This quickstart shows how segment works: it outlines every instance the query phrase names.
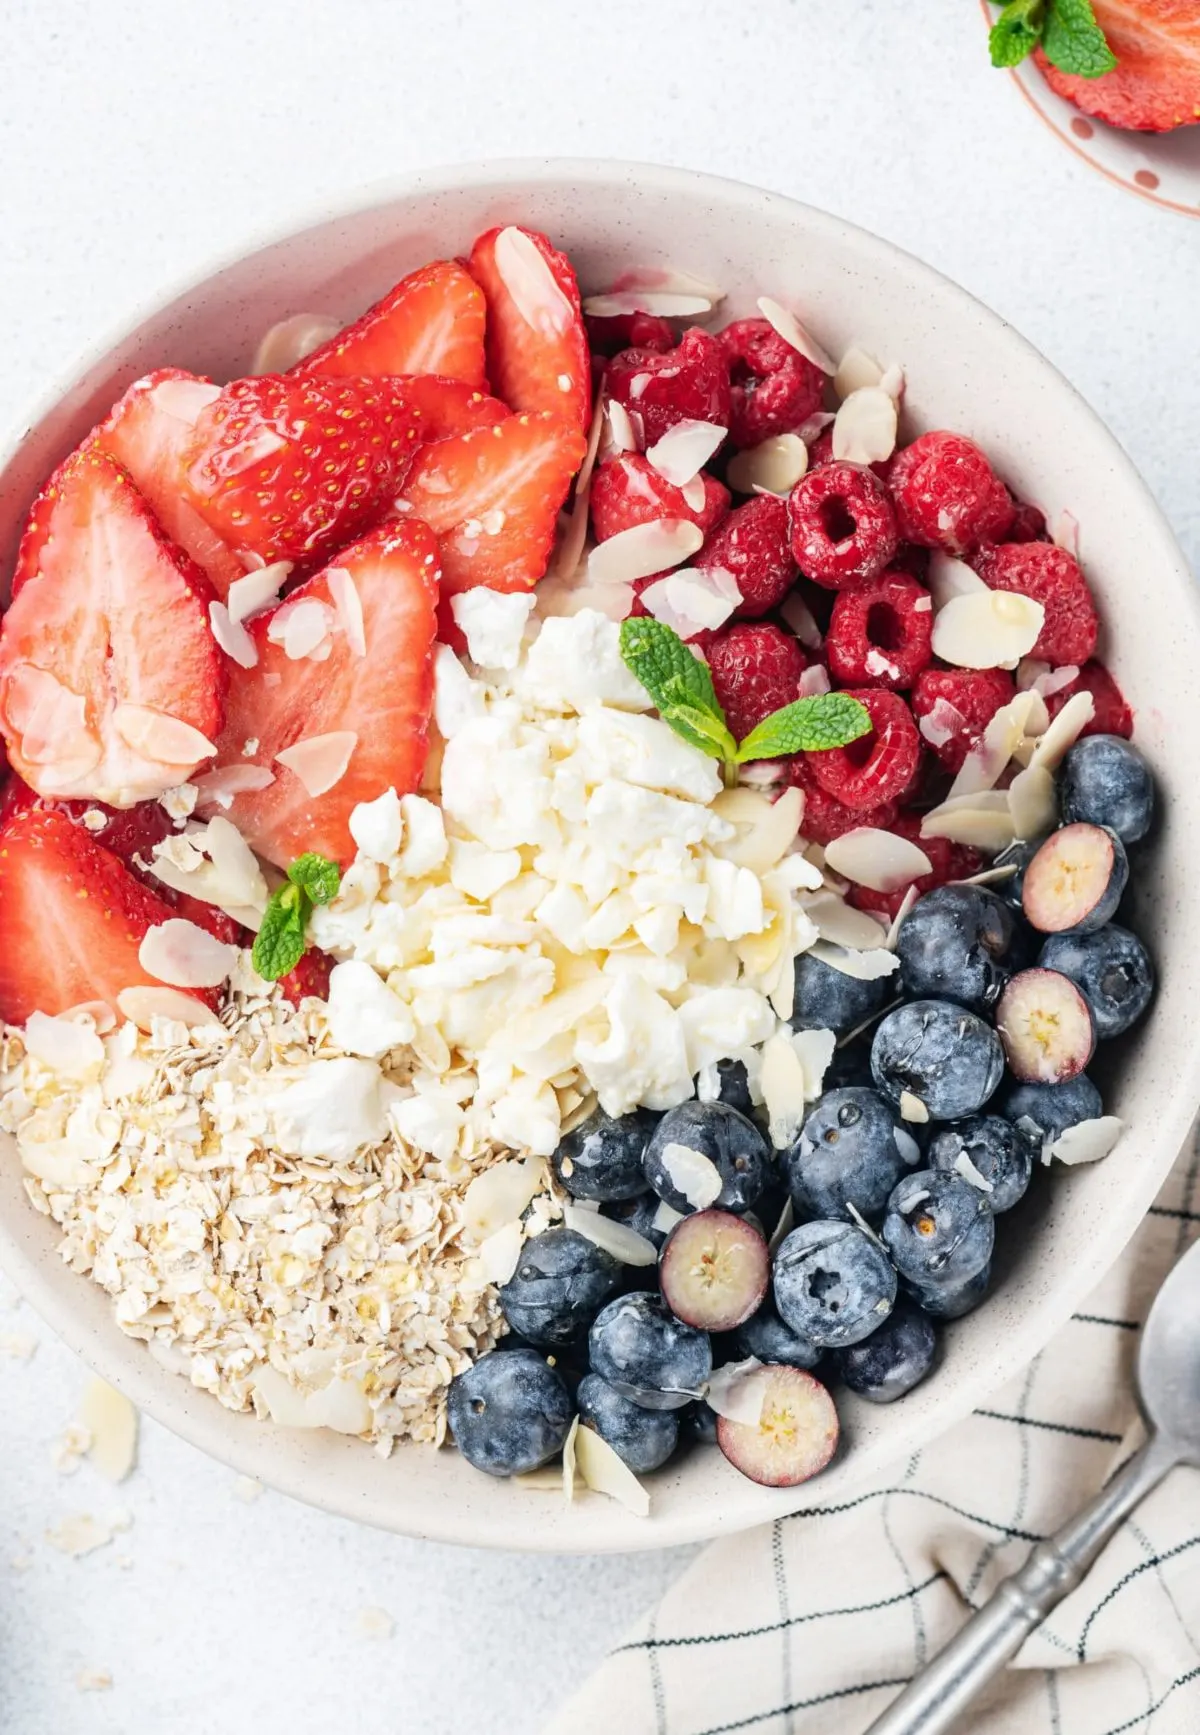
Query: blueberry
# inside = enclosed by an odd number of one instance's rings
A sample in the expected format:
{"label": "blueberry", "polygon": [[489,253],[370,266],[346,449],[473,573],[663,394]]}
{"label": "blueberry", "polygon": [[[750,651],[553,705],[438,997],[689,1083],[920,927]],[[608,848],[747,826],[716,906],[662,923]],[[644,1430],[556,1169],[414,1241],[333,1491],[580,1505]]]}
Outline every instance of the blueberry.
{"label": "blueberry", "polygon": [[735,1059],[724,1059],[717,1062],[713,1071],[717,1088],[714,1097],[705,1096],[704,1100],[715,1100],[726,1104],[747,1117],[752,1117],[754,1108],[749,1086],[747,1070],[743,1061]]}
{"label": "blueberry", "polygon": [[740,1327],[735,1334],[735,1347],[739,1359],[753,1357],[764,1363],[788,1365],[806,1370],[815,1367],[822,1352],[811,1340],[787,1327],[768,1302]]}
{"label": "blueberry", "polygon": [[681,1431],[688,1438],[698,1444],[715,1446],[717,1442],[717,1414],[706,1401],[701,1400],[687,1407],[681,1419]]}
{"label": "blueberry", "polygon": [[[722,1181],[720,1193],[706,1203],[738,1213],[752,1206],[765,1189],[773,1167],[771,1153],[762,1133],[748,1118],[726,1104],[689,1101],[664,1114],[647,1146],[642,1160],[645,1177],[658,1197],[683,1214],[695,1208],[672,1175],[685,1176],[690,1155],[705,1158],[715,1165]],[[671,1146],[681,1146],[681,1153],[672,1153]]]}
{"label": "blueberry", "polygon": [[908,1285],[909,1293],[920,1308],[934,1319],[951,1320],[964,1316],[980,1303],[987,1294],[990,1284],[991,1268],[990,1263],[972,1277],[957,1285]]}
{"label": "blueberry", "polygon": [[993,860],[993,867],[1012,866],[1016,871],[1003,881],[997,881],[993,889],[1003,902],[1015,911],[1023,913],[1022,898],[1025,872],[1030,862],[1047,839],[1044,834],[1034,839],[1017,841],[999,853]]}
{"label": "blueberry", "polygon": [[1154,818],[1155,792],[1152,776],[1142,756],[1128,741],[1114,735],[1097,734],[1078,740],[1065,757],[1059,778],[1059,791],[1064,823],[1083,822],[1104,826],[1115,832],[1126,846],[1145,838]]}
{"label": "blueberry", "polygon": [[580,1420],[605,1440],[632,1471],[638,1474],[652,1471],[665,1463],[675,1450],[679,1433],[679,1419],[674,1411],[648,1409],[635,1404],[595,1373],[590,1373],[581,1382],[576,1396]]}
{"label": "blueberry", "polygon": [[890,1403],[903,1396],[921,1382],[931,1370],[936,1356],[937,1334],[930,1318],[906,1297],[900,1296],[890,1316],[866,1339],[834,1353],[833,1364],[837,1375],[851,1391],[873,1403]]}
{"label": "blueberry", "polygon": [[1104,1040],[1124,1033],[1145,1013],[1153,994],[1156,974],[1148,952],[1136,936],[1124,928],[1111,923],[1090,935],[1064,934],[1051,936],[1043,946],[1038,964],[1067,976],[1079,989],[1091,1009],[1097,1037]]}
{"label": "blueberry", "polygon": [[553,1227],[525,1241],[514,1276],[497,1290],[501,1307],[510,1327],[529,1342],[546,1347],[560,1347],[572,1342],[588,1325],[616,1289],[621,1277],[621,1264],[610,1254],[572,1229]]}
{"label": "blueberry", "polygon": [[1098,1118],[1104,1113],[1099,1091],[1085,1073],[1060,1084],[1008,1083],[997,1102],[997,1110],[1031,1138],[1044,1144],[1052,1144],[1069,1128],[1087,1120]]}
{"label": "blueberry", "polygon": [[641,1159],[658,1117],[644,1109],[613,1118],[597,1108],[589,1117],[563,1137],[552,1159],[555,1173],[566,1191],[574,1198],[605,1202],[633,1198],[647,1189]]}
{"label": "blueberry", "polygon": [[988,1266],[994,1245],[995,1227],[992,1212],[982,1191],[955,1174],[928,1168],[906,1177],[892,1192],[881,1234],[901,1278],[923,1290],[954,1290]]}
{"label": "blueberry", "polygon": [[821,1347],[844,1347],[869,1335],[890,1312],[897,1292],[897,1273],[876,1242],[852,1224],[838,1221],[816,1221],[792,1230],[777,1250],[774,1271],[774,1299],[781,1318],[793,1331]]}
{"label": "blueberry", "polygon": [[508,1476],[533,1470],[555,1455],[562,1447],[572,1420],[571,1400],[562,1378],[535,1349],[495,1349],[450,1383],[447,1418],[458,1449],[474,1467],[495,1476]]}
{"label": "blueberry", "polygon": [[888,978],[861,980],[835,969],[809,953],[799,953],[794,962],[794,1009],[789,1020],[792,1029],[798,1031],[810,1029],[831,1030],[842,1036],[869,1018],[891,997],[892,988]]}
{"label": "blueberry", "polygon": [[670,1228],[655,1228],[655,1219],[662,1202],[655,1193],[646,1192],[634,1199],[612,1202],[601,1207],[601,1215],[624,1223],[631,1229],[660,1249],[666,1240]]}
{"label": "blueberry", "polygon": [[796,1209],[800,1215],[830,1219],[847,1216],[850,1203],[868,1220],[877,1222],[895,1185],[911,1163],[914,1147],[911,1139],[897,1140],[898,1117],[889,1103],[875,1091],[857,1086],[826,1091],[809,1113],[799,1135],[783,1156]]}
{"label": "blueberry", "polygon": [[870,1064],[870,1035],[863,1035],[836,1049],[824,1076],[824,1089],[829,1090],[846,1086],[873,1086]]}
{"label": "blueberry", "polygon": [[986,888],[950,883],[927,893],[918,900],[900,927],[897,943],[901,978],[906,993],[915,998],[950,999],[979,1013],[995,1005],[1012,970],[1008,955],[1017,935],[1017,917],[1004,901]]}
{"label": "blueberry", "polygon": [[930,1167],[946,1173],[958,1173],[972,1184],[979,1185],[957,1165],[969,1163],[991,1190],[981,1188],[993,1215],[1009,1210],[1024,1194],[1029,1184],[1036,1146],[1009,1121],[997,1115],[988,1113],[939,1130],[931,1142],[927,1154]]}
{"label": "blueberry", "polygon": [[923,1104],[932,1120],[957,1120],[976,1113],[997,1089],[1004,1071],[1003,1050],[995,1031],[969,1010],[946,1001],[920,1000],[893,1009],[878,1025],[872,1047],[872,1069],[876,1085],[886,1098],[899,1106],[902,1094],[909,1093]]}
{"label": "blueberry", "polygon": [[704,1388],[712,1370],[712,1354],[708,1335],[674,1319],[659,1294],[639,1290],[611,1301],[596,1318],[589,1335],[589,1350],[592,1369],[624,1396],[650,1410],[672,1410],[684,1406]]}

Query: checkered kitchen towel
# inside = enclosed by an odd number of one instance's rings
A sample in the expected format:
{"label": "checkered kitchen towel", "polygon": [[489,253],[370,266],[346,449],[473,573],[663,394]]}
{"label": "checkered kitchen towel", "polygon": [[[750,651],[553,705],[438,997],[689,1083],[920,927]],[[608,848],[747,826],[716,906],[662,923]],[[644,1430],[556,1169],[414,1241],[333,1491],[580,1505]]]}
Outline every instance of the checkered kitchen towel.
{"label": "checkered kitchen towel", "polygon": [[[1030,1549],[1088,1499],[1142,1438],[1131,1390],[1137,1329],[1164,1274],[1200,1230],[1200,1146],[1199,1140],[1183,1156],[1123,1259],[1034,1363],[994,1400],[855,1499],[787,1518],[709,1548],[552,1723],[551,1735],[859,1735]],[[1177,1468],[1122,1528],[1080,1588],[1056,1610],[963,1725],[975,1735],[1200,1735],[1200,1471]]]}

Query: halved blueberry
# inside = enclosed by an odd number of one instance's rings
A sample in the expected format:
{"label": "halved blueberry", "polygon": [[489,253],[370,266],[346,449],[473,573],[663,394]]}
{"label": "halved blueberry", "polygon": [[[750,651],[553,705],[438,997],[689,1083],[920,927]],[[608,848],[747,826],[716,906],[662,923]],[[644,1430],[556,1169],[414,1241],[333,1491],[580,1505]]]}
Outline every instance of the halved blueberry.
{"label": "halved blueberry", "polygon": [[1072,980],[1053,969],[1035,968],[1017,973],[1009,982],[997,1007],[996,1025],[1011,1073],[1025,1082],[1057,1083],[1081,1073],[1091,1061],[1095,1046],[1095,1030],[1089,1003]]}
{"label": "halved blueberry", "polygon": [[663,1296],[675,1317],[698,1329],[713,1332],[733,1331],[759,1308],[770,1283],[770,1257],[764,1235],[748,1221],[729,1212],[711,1209],[687,1214],[671,1232],[661,1254],[658,1275]]}
{"label": "halved blueberry", "polygon": [[1026,870],[1022,896],[1025,915],[1035,929],[1046,934],[1095,932],[1115,916],[1128,879],[1128,862],[1123,843],[1115,832],[1094,824],[1073,823],[1052,834],[1036,853]]}

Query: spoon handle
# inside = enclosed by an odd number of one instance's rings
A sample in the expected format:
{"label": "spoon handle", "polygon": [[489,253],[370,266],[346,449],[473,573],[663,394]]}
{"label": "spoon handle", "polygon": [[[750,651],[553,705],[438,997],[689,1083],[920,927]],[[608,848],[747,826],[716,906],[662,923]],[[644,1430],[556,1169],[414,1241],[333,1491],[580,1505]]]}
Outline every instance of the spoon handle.
{"label": "spoon handle", "polygon": [[943,1735],[1017,1652],[1026,1638],[1077,1584],[1123,1520],[1179,1459],[1170,1443],[1156,1434],[1123,1466],[1084,1509],[1051,1537],[1037,1544],[1020,1571],[1005,1580],[941,1652],[907,1686],[884,1714],[871,1725],[865,1735]]}

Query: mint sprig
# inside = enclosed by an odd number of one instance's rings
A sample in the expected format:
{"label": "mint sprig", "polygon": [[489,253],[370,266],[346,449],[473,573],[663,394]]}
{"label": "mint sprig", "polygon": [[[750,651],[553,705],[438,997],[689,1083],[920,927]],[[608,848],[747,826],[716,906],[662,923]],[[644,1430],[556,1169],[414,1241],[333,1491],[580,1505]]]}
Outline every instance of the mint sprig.
{"label": "mint sprig", "polygon": [[870,717],[862,703],[845,694],[815,695],[792,702],[763,719],[740,743],[735,740],[716,696],[710,671],[667,624],[647,616],[627,618],[621,625],[620,646],[623,661],[648,692],[662,720],[693,747],[720,760],[726,785],[736,784],[738,767],[748,761],[840,747],[870,732]]}
{"label": "mint sprig", "polygon": [[306,949],[307,927],[314,905],[328,903],[335,897],[340,885],[340,871],[336,863],[314,852],[305,852],[288,867],[288,880],[271,895],[252,949],[252,964],[258,975],[268,981],[275,981],[289,974],[298,964]]}
{"label": "mint sprig", "polygon": [[992,28],[989,39],[992,64],[1000,68],[1018,65],[1040,43],[1049,61],[1064,73],[1095,79],[1112,70],[1117,63],[1094,13],[1092,0],[1008,0]]}

